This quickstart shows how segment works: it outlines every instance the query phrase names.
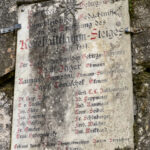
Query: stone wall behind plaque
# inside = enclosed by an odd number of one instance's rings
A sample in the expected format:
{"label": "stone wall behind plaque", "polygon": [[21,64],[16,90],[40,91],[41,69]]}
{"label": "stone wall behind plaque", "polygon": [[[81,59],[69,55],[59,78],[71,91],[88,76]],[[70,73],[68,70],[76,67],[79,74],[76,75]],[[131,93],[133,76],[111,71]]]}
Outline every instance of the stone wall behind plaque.
{"label": "stone wall behind plaque", "polygon": [[132,45],[133,65],[133,74],[134,88],[135,110],[135,122],[134,129],[135,139],[135,143],[136,149],[141,150],[149,150],[150,148],[150,96],[150,1],[148,0],[137,0],[133,2],[135,3],[131,3],[131,26],[135,28],[137,28],[142,31],[141,32],[137,34],[133,34],[132,37]]}
{"label": "stone wall behind plaque", "polygon": [[[16,32],[12,33],[4,34],[2,36],[0,33],[0,150],[10,150],[11,130],[12,110],[13,91],[14,87],[14,72],[15,60],[16,40]],[[17,23],[17,17],[16,8],[17,8],[16,4],[16,0],[1,0],[0,3],[0,29],[3,28],[11,26]]]}
{"label": "stone wall behind plaque", "polygon": [[[135,110],[135,121],[134,125],[135,145],[135,149],[140,150],[149,150],[150,144],[150,116],[149,118],[150,110],[150,22],[150,4],[149,0],[130,0],[131,23],[131,27],[138,28],[142,31],[139,33],[132,33],[132,45],[133,67],[134,94]],[[10,148],[11,128],[12,110],[12,106],[14,83],[14,74],[15,70],[14,66],[15,62],[16,38],[16,32],[3,35],[0,35],[0,150],[9,150]],[[17,23],[17,17],[16,13],[17,7],[16,0],[0,0],[0,28],[3,28],[11,26]],[[29,2],[29,0],[19,0],[19,5],[24,3]],[[30,4],[37,1],[31,0],[30,0]]]}

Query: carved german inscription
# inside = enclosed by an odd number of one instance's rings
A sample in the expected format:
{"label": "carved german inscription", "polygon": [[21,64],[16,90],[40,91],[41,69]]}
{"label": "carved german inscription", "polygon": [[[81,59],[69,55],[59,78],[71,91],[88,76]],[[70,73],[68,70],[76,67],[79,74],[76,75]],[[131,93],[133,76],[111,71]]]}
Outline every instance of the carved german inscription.
{"label": "carved german inscription", "polygon": [[63,1],[46,2],[23,6],[19,7],[19,23],[22,24],[22,28],[18,33],[16,73],[15,86],[14,111],[13,123],[12,150],[113,150],[120,148],[128,147],[133,148],[133,107],[132,86],[130,36],[124,33],[124,30],[129,27],[128,0],[119,0],[115,1],[111,0],[61,0]]}

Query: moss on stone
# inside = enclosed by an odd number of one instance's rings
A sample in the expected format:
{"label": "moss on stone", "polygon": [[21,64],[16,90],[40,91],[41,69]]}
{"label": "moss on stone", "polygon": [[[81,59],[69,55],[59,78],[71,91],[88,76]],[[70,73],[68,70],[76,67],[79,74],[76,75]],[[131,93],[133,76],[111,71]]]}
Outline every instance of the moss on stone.
{"label": "moss on stone", "polygon": [[[134,94],[136,98],[137,111],[137,115],[135,116],[134,131],[134,139],[135,149],[139,147],[140,139],[143,135],[144,134],[146,135],[144,136],[148,135],[149,131],[146,131],[146,122],[149,121],[149,106],[150,102],[149,101],[150,79],[150,73],[149,71],[145,71],[138,74],[133,76],[134,82]],[[139,132],[142,127],[143,131],[143,134],[138,134],[140,133]],[[144,147],[146,150],[146,146],[149,144],[145,144]],[[140,122],[138,121],[139,119],[140,121]],[[145,141],[147,140],[145,139],[144,139]],[[148,141],[148,136],[147,138]],[[139,115],[140,113],[140,117]]]}
{"label": "moss on stone", "polygon": [[133,4],[133,0],[129,0],[129,12],[131,17],[135,16],[134,15],[134,9]]}
{"label": "moss on stone", "polygon": [[139,139],[139,133],[138,135],[139,126],[138,126],[136,121],[137,119],[135,117],[134,128],[134,141],[135,149],[137,147]]}
{"label": "moss on stone", "polygon": [[129,147],[119,148],[119,147],[114,150],[132,150],[134,149]]}

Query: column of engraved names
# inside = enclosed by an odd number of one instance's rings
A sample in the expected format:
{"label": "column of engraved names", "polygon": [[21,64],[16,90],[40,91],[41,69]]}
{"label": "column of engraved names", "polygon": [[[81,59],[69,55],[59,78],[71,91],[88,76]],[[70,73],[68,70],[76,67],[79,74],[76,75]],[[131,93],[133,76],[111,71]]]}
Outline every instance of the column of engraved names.
{"label": "column of engraved names", "polygon": [[[26,72],[33,68],[33,66],[32,62],[28,61],[28,58],[27,58],[29,51],[30,47],[29,43],[29,39],[28,34],[26,36],[22,36],[22,37],[18,42],[18,50],[21,56],[22,55],[26,55],[22,58],[24,59],[17,60],[18,66],[18,72],[22,73],[21,74],[21,76],[18,76],[17,82],[16,86],[17,84],[19,87],[19,89],[24,89],[21,93],[20,91],[16,101],[17,103],[18,111],[17,109],[18,116],[17,121],[17,125],[16,136],[15,136],[19,143],[20,139],[21,140],[27,141],[25,140],[31,139],[37,137],[40,133],[40,128],[39,123],[41,126],[42,117],[40,109],[41,99],[42,99],[41,95],[37,94],[37,89],[38,89],[36,85],[39,81],[39,80],[31,76],[26,74]],[[32,143],[30,146],[30,144],[25,142],[21,144],[16,142],[13,146],[14,149],[17,149],[22,148],[27,149],[30,147],[32,147]],[[28,20],[23,26],[24,30],[30,31],[29,30],[29,20],[31,13],[32,12],[27,9],[26,11],[27,13],[26,18],[27,16]],[[28,91],[31,87],[32,91]]]}
{"label": "column of engraved names", "polygon": [[[82,134],[86,133],[86,134],[103,132],[107,130],[105,129],[104,128],[105,124],[105,120],[109,118],[109,115],[104,115],[104,107],[108,105],[107,96],[108,95],[103,95],[101,90],[96,88],[98,84],[103,84],[108,81],[102,77],[101,76],[100,69],[103,69],[105,64],[103,61],[102,63],[98,61],[101,57],[101,54],[99,53],[94,53],[90,52],[92,53],[86,53],[81,56],[81,57],[84,63],[83,64],[83,65],[86,69],[86,73],[82,73],[82,70],[80,70],[80,73],[77,73],[77,78],[86,79],[86,83],[84,84],[88,85],[88,90],[83,87],[82,90],[76,90],[76,96],[75,94],[76,99],[75,112],[76,116],[75,121],[76,119],[76,128],[75,133],[78,134]],[[94,62],[94,65],[93,65],[89,62]],[[94,70],[90,69],[94,67]],[[100,129],[98,128],[101,127]],[[94,89],[93,87],[94,85]]]}
{"label": "column of engraved names", "polygon": [[[124,69],[109,67],[112,69],[110,70],[107,69],[107,62],[103,61],[106,59],[104,58],[109,59],[109,57],[113,57],[123,55],[126,53],[123,50],[105,49],[105,46],[101,47],[100,51],[91,50],[91,52],[83,51],[81,57],[82,61],[82,65],[84,65],[87,73],[78,73],[76,77],[86,79],[86,85],[91,86],[88,90],[77,90],[75,95],[76,99],[75,109],[76,119],[75,117],[76,126],[75,133],[77,134],[90,133],[107,132],[106,124],[106,120],[110,119],[110,115],[106,113],[105,109],[109,104],[108,94],[109,88],[103,88],[110,82],[109,78],[111,78],[111,74],[117,74],[124,73]],[[82,28],[86,28],[86,42],[89,46],[90,41],[94,43],[98,40],[108,39],[108,43],[115,38],[121,37],[123,33],[123,29],[121,26],[120,17],[119,15],[120,7],[104,11],[94,11],[96,12],[91,11],[87,14],[79,14],[80,28],[82,33]],[[108,18],[112,16],[118,17],[118,21],[117,21],[113,25],[112,29],[107,28],[109,23]],[[88,2],[82,1],[82,8],[93,7]],[[109,4],[109,2],[105,1],[104,5]],[[116,65],[120,64],[116,62]],[[96,88],[100,86],[102,88]],[[114,91],[120,89],[114,89]],[[87,47],[90,49],[90,46]],[[99,4],[101,3],[96,3]]]}
{"label": "column of engraved names", "polygon": [[[31,105],[30,104],[26,96],[22,93],[19,93],[21,94],[17,97],[18,109],[19,107],[18,112],[18,126],[16,138],[19,140],[20,139],[25,139],[29,138],[29,136],[27,132],[28,132],[28,126],[30,123],[30,114],[29,110]],[[20,54],[20,52],[23,54],[27,54],[29,50],[29,48],[26,43],[28,39],[28,38],[27,34],[26,36],[21,39],[20,38],[18,50]],[[19,61],[19,69],[18,67],[19,72],[23,72],[25,70],[26,64],[22,62],[25,62],[23,61]],[[24,78],[23,76],[19,76],[19,79],[17,81],[18,86],[22,87],[20,88],[25,88],[23,84],[24,84]],[[17,145],[17,143],[14,147],[15,149],[19,148],[20,145]],[[26,25],[29,23],[27,23],[23,26],[26,28],[28,27]],[[24,146],[27,147],[27,146],[28,145]]]}

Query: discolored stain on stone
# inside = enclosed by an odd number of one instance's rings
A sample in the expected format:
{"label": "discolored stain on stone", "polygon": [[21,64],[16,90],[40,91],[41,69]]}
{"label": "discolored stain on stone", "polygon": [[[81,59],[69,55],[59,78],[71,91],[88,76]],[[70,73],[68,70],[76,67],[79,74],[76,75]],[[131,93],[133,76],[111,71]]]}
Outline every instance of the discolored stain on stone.
{"label": "discolored stain on stone", "polygon": [[19,6],[25,4],[30,4],[44,2],[49,1],[50,2],[54,2],[54,0],[17,0],[17,5]]}
{"label": "discolored stain on stone", "polygon": [[[57,90],[53,88],[49,89],[45,89],[43,88],[49,85],[47,84],[51,85],[51,87],[55,84],[54,81],[49,82],[47,79],[47,82],[45,76],[47,76],[46,72],[45,72],[47,68],[52,68],[54,64],[52,63],[45,63],[50,61],[52,61],[56,58],[58,59],[56,67],[57,70],[60,70],[60,65],[62,65],[61,58],[63,56],[62,49],[62,45],[57,44],[51,47],[49,47],[46,43],[43,47],[35,45],[33,45],[35,46],[30,48],[30,61],[32,61],[35,65],[41,62],[41,67],[44,73],[40,74],[36,74],[36,76],[42,80],[40,84],[41,90],[41,95],[45,95],[46,97],[47,98],[43,99],[41,107],[41,111],[43,110],[44,119],[44,123],[41,127],[44,133],[50,133],[49,136],[41,136],[41,146],[45,144],[49,146],[52,142],[56,144],[59,137],[58,131],[59,132],[60,131],[63,135],[66,126],[65,123],[66,123],[65,116],[69,106],[68,105],[69,101],[68,97],[71,99],[73,99],[72,93],[69,94],[65,88],[63,89],[57,89]],[[78,23],[75,19],[72,14],[67,14],[66,18],[64,19],[61,15],[63,12],[62,8],[58,7],[54,14],[47,18],[45,11],[39,11],[41,6],[41,8],[46,6],[47,10],[53,3],[47,2],[39,4],[33,5],[32,9],[33,9],[32,17],[30,19],[30,25],[29,36],[30,40],[35,41],[39,36],[39,39],[43,37],[48,37],[59,36],[61,23],[59,23],[59,20],[64,20],[63,28],[73,24]],[[46,20],[49,19],[49,22],[58,21],[54,28],[56,30],[51,32],[49,27],[45,25],[43,25],[40,27],[34,28],[33,24],[38,24],[41,19],[44,22],[48,21]],[[69,32],[63,34],[76,35],[78,31],[78,30],[79,29],[75,28],[70,32]],[[35,73],[38,72],[39,68],[38,66],[34,66],[33,70]],[[69,23],[67,19],[70,17],[73,20]],[[35,47],[38,52],[39,53],[35,53]],[[62,82],[61,78],[60,80],[57,80],[57,82]],[[68,4],[73,5],[73,1]],[[67,65],[67,63],[63,62],[63,65]],[[76,43],[71,43],[73,48],[73,44],[78,44]],[[72,66],[74,62],[70,62],[70,66],[72,63]],[[65,54],[69,57],[70,54]],[[51,134],[51,132],[53,132],[56,134]],[[36,58],[40,58],[40,61]],[[71,101],[72,105],[74,104]]]}

